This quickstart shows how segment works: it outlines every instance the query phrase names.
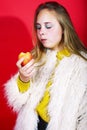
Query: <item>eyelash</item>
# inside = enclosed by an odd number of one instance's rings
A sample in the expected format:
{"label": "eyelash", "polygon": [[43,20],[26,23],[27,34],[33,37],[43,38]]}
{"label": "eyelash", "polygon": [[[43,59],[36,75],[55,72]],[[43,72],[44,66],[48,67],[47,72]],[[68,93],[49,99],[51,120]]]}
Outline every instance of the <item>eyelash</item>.
{"label": "eyelash", "polygon": [[[51,29],[52,27],[53,26],[45,25],[46,30],[47,29]],[[36,29],[39,30],[41,29],[41,25],[36,25]]]}
{"label": "eyelash", "polygon": [[46,25],[44,26],[48,29],[52,28],[52,26]]}
{"label": "eyelash", "polygon": [[39,30],[41,29],[41,26],[40,25],[36,25],[36,29]]}

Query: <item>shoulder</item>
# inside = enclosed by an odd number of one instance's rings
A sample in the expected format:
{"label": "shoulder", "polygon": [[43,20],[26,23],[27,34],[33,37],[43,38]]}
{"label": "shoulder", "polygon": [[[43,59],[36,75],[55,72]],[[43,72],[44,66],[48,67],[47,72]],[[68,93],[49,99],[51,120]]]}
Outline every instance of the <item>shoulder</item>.
{"label": "shoulder", "polygon": [[75,54],[72,54],[70,57],[70,61],[69,61],[71,65],[71,67],[75,67],[77,71],[81,72],[85,74],[86,74],[87,77],[87,61],[85,60],[81,57]]}
{"label": "shoulder", "polygon": [[[75,74],[72,76],[76,77],[74,76],[77,75],[76,81],[77,79],[80,83],[85,85],[87,89],[87,61],[80,57],[80,56],[73,54],[72,55],[69,62],[70,64],[71,70],[72,68],[72,73]],[[75,73],[73,73],[73,72],[74,72]]]}
{"label": "shoulder", "polygon": [[81,57],[75,54],[72,54],[68,59],[67,57],[67,61],[72,64],[75,64],[76,65],[77,63],[78,67],[87,67],[87,61],[85,60]]}
{"label": "shoulder", "polygon": [[58,66],[57,69],[58,72],[57,73],[60,71],[62,73],[66,74],[67,75],[71,73],[74,78],[75,76],[79,79],[82,78],[83,79],[84,78],[86,82],[87,80],[87,61],[80,57],[80,56],[73,54],[71,56],[63,58],[63,59]]}

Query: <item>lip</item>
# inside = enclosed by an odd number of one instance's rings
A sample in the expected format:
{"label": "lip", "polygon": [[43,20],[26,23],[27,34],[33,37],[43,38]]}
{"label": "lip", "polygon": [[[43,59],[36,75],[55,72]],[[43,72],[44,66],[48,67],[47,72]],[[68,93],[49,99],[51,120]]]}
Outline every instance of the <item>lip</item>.
{"label": "lip", "polygon": [[41,39],[41,42],[46,42],[47,39]]}

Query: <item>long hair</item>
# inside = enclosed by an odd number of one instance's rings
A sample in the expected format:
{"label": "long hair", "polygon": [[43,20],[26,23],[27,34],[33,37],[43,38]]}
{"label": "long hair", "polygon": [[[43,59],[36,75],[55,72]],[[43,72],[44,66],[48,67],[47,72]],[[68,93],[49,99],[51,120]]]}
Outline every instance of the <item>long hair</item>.
{"label": "long hair", "polygon": [[34,51],[33,49],[33,53],[35,57],[35,58],[39,60],[41,57],[43,53],[46,49],[41,43],[38,39],[37,34],[36,25],[37,17],[41,10],[42,11],[44,9],[46,9],[50,11],[54,11],[56,15],[57,19],[63,30],[62,43],[63,41],[64,46],[68,48],[70,52],[71,52],[80,56],[85,59],[87,59],[80,53],[83,52],[87,53],[87,49],[79,38],[72,23],[70,16],[66,9],[60,4],[56,2],[50,1],[51,2],[47,2],[40,4],[36,10],[34,20],[34,36],[36,40],[35,41],[36,43]]}

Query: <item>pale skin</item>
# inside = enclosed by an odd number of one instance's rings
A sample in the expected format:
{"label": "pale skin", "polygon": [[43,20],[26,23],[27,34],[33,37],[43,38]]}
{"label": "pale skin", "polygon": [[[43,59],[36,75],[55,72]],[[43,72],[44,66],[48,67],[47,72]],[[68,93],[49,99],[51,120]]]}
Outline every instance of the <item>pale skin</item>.
{"label": "pale skin", "polygon": [[[38,15],[36,24],[37,32],[37,36],[39,40],[40,40],[44,47],[49,48],[55,51],[56,50],[58,51],[62,49],[63,48],[62,44],[61,47],[59,44],[62,38],[62,34],[63,32],[61,27],[56,17],[56,13],[54,11],[50,11],[46,9],[43,9]],[[35,68],[34,63],[34,59],[33,59],[28,63],[24,66],[21,66],[21,62],[22,63],[24,59],[22,58],[16,62],[18,63],[16,64],[19,70],[19,74],[20,78],[23,82],[28,82],[33,75],[35,71],[34,72]]]}

